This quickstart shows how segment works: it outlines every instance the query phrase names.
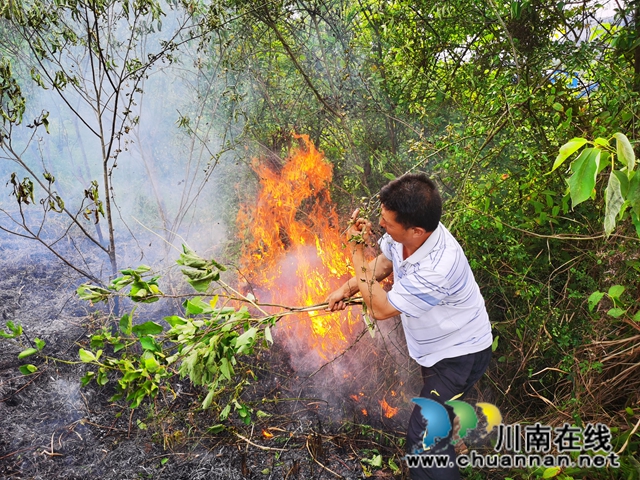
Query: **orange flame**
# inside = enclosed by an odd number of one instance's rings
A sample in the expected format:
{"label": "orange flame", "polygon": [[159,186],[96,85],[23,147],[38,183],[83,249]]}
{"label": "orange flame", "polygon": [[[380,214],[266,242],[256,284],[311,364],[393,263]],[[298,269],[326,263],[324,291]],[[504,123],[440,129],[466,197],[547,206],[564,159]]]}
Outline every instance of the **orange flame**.
{"label": "orange flame", "polygon": [[[332,166],[314,146],[306,135],[300,135],[301,147],[293,148],[284,166],[278,172],[254,159],[252,167],[260,179],[260,189],[256,204],[242,206],[237,217],[238,230],[243,240],[241,264],[251,284],[259,290],[262,301],[294,306],[308,306],[322,303],[328,294],[344,282],[349,271],[338,220],[328,187],[332,179]],[[289,317],[280,321],[279,330],[284,329],[290,338],[306,342],[305,349],[314,350],[325,360],[348,347],[353,336],[355,326],[358,322],[357,316],[348,309],[344,312],[328,313],[322,311],[302,314],[296,319]]]}
{"label": "orange flame", "polygon": [[399,408],[393,407],[390,406],[385,399],[383,399],[378,402],[381,406],[383,415],[387,418],[391,418],[397,414],[399,410]]}

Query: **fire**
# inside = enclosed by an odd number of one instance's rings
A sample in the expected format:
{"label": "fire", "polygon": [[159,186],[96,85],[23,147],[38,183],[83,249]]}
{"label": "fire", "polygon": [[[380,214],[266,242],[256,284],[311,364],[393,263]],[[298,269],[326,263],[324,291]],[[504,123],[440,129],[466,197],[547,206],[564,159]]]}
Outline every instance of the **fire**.
{"label": "fire", "polygon": [[[337,215],[328,188],[332,178],[332,166],[314,146],[306,135],[300,135],[301,146],[293,148],[284,166],[277,171],[254,159],[252,167],[260,179],[260,188],[256,204],[244,205],[237,217],[237,224],[242,240],[241,264],[253,288],[258,289],[260,301],[292,306],[310,306],[323,302],[327,295],[345,281],[349,272],[349,266]],[[348,309],[344,312],[328,313],[323,311],[301,314],[298,318],[288,317],[280,321],[278,331],[284,330],[288,338],[306,342],[305,350],[314,350],[324,359],[331,358],[348,347],[359,322],[355,314]]]}
{"label": "fire", "polygon": [[359,394],[358,395],[352,394],[354,395],[350,395],[350,398],[357,402],[360,401],[361,398],[364,397],[365,394],[363,392],[359,392]]}
{"label": "fire", "polygon": [[380,407],[381,405],[383,415],[387,418],[391,418],[397,414],[399,410],[399,408],[393,407],[390,406],[385,399],[383,399],[379,401]]}

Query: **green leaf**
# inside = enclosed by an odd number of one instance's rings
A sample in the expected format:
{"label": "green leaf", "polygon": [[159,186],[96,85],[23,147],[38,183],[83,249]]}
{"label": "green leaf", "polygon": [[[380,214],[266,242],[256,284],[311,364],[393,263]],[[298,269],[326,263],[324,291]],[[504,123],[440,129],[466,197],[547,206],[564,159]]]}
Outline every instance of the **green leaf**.
{"label": "green leaf", "polygon": [[126,335],[131,335],[132,331],[132,320],[133,314],[135,310],[135,306],[131,312],[131,313],[124,314],[121,318],[119,322],[119,327],[122,332]]}
{"label": "green leaf", "polygon": [[[629,180],[625,173],[619,170],[613,170],[612,173],[616,176],[620,183],[620,188],[623,199],[627,197],[629,192]],[[602,159],[601,157],[601,161],[602,163]]]}
{"label": "green leaf", "polygon": [[81,348],[78,352],[80,357],[81,361],[85,363],[89,363],[96,360],[96,359],[95,355],[91,352]]}
{"label": "green leaf", "polygon": [[556,102],[552,105],[552,108],[557,111],[563,111],[564,109],[564,108],[560,103]]}
{"label": "green leaf", "polygon": [[184,319],[178,316],[173,315],[175,316],[172,316],[164,317],[164,319],[172,328],[176,326],[177,325],[183,325],[187,323],[188,322]]}
{"label": "green leaf", "polygon": [[594,145],[602,147],[608,147],[609,145],[609,143],[607,139],[600,137],[599,137],[594,140]]}
{"label": "green leaf", "polygon": [[186,315],[197,315],[203,313],[204,309],[204,303],[200,297],[196,297],[183,303],[185,310]]}
{"label": "green leaf", "polygon": [[0,338],[5,338],[9,339],[18,337],[18,336],[22,335],[23,331],[22,327],[19,325],[15,324],[11,321],[7,321],[7,326],[10,330],[13,333],[8,333],[2,329],[0,329]]}
{"label": "green leaf", "polygon": [[397,475],[401,473],[401,470],[399,466],[394,462],[393,458],[391,458],[388,460],[388,464],[394,475]]}
{"label": "green leaf", "polygon": [[596,291],[591,294],[588,299],[588,307],[590,311],[593,311],[594,309],[604,296],[605,294],[604,292]]}
{"label": "green leaf", "polygon": [[201,293],[205,293],[208,289],[211,282],[219,279],[219,274],[213,272],[200,279],[188,279],[187,282],[197,291]]}
{"label": "green leaf", "polygon": [[101,334],[97,334],[92,336],[90,342],[90,348],[93,349],[104,348],[104,344],[105,336]]}
{"label": "green leaf", "polygon": [[42,340],[36,337],[35,339],[34,337],[34,342],[36,345],[37,350],[40,351],[45,347],[46,343]]}
{"label": "green leaf", "polygon": [[144,336],[139,339],[141,345],[144,350],[155,351],[159,351],[161,350],[152,337],[146,336]]}
{"label": "green leaf", "polygon": [[498,346],[498,342],[500,337],[499,336],[499,335],[495,337],[492,343],[492,352],[495,352]]}
{"label": "green leaf", "polygon": [[88,372],[81,378],[81,384],[82,386],[86,386],[91,380],[95,375],[95,372],[90,372],[92,371]]}
{"label": "green leaf", "polygon": [[571,168],[574,173],[568,181],[572,203],[572,208],[574,208],[579,204],[590,198],[595,186],[596,180],[596,175],[601,153],[599,149],[593,148],[588,148],[583,150],[579,157],[571,164]]}
{"label": "green leaf", "polygon": [[626,167],[628,172],[633,171],[635,166],[635,154],[633,148],[630,143],[627,137],[622,133],[617,132],[612,136],[616,139],[617,151],[618,158]]}
{"label": "green leaf", "polygon": [[216,424],[208,428],[207,431],[210,433],[216,434],[221,432],[225,430],[226,427],[224,425],[220,424]]}
{"label": "green leaf", "polygon": [[607,314],[608,315],[614,318],[618,318],[623,315],[625,314],[625,310],[620,308],[616,308],[613,308],[608,311]]}
{"label": "green leaf", "polygon": [[378,454],[373,456],[371,459],[365,458],[361,459],[361,462],[364,463],[371,465],[372,467],[381,468],[382,466],[382,454]]}
{"label": "green leaf", "polygon": [[229,363],[228,359],[223,357],[220,361],[220,371],[227,380],[231,380],[231,372],[232,368]]}
{"label": "green leaf", "polygon": [[209,391],[202,404],[202,408],[205,409],[209,408],[212,402],[215,395],[215,390],[211,389]]}
{"label": "green leaf", "polygon": [[156,372],[160,366],[156,359],[154,357],[144,358],[144,365],[147,370],[152,373]]}
{"label": "green leaf", "polygon": [[599,164],[597,174],[600,174],[602,171],[611,166],[611,161],[609,160],[611,157],[610,153],[607,151],[601,151],[601,155]]}
{"label": "green leaf", "polygon": [[19,367],[19,371],[24,375],[28,375],[37,371],[37,367],[31,364],[25,364],[27,365],[22,365]]}
{"label": "green leaf", "polygon": [[634,315],[633,320],[637,322],[640,322],[640,310]]}
{"label": "green leaf", "polygon": [[223,410],[221,412],[219,416],[221,422],[227,419],[229,414],[231,410],[231,404],[227,404]]}
{"label": "green leaf", "polygon": [[23,332],[22,326],[18,324],[14,324],[14,322],[10,321],[7,322],[7,327],[11,329],[14,334],[19,335],[21,335]]}
{"label": "green leaf", "polygon": [[546,479],[555,477],[560,474],[560,473],[562,469],[559,467],[552,467],[545,469],[543,475],[543,479]]}
{"label": "green leaf", "polygon": [[619,298],[625,290],[625,287],[620,285],[614,285],[610,287],[608,291],[608,295],[613,299],[618,300]]}
{"label": "green leaf", "polygon": [[132,328],[132,332],[139,337],[146,335],[155,335],[159,334],[163,332],[163,327],[157,323],[150,321],[137,325]]}
{"label": "green leaf", "polygon": [[98,385],[103,386],[107,384],[108,382],[108,378],[107,373],[104,369],[100,368],[98,374],[96,378],[96,382]]}
{"label": "green leaf", "polygon": [[587,143],[587,140],[583,138],[574,138],[563,145],[560,149],[558,156],[557,156],[552,169],[551,172],[555,170],[570,156],[574,153],[580,148]]}
{"label": "green leaf", "polygon": [[265,326],[264,333],[265,339],[268,343],[272,344],[274,343],[270,329],[270,328],[268,325],[266,328]]}
{"label": "green leaf", "polygon": [[253,344],[255,337],[257,333],[257,328],[251,327],[241,335],[237,337],[235,345],[239,354],[244,352],[250,348]]}
{"label": "green leaf", "polygon": [[620,180],[615,174],[615,172],[612,172],[609,177],[608,185],[607,185],[605,193],[605,212],[604,227],[606,235],[610,235],[615,228],[617,216],[624,203]]}
{"label": "green leaf", "polygon": [[26,358],[27,357],[35,354],[39,351],[35,348],[27,348],[18,354],[18,359]]}
{"label": "green leaf", "polygon": [[123,277],[119,277],[111,281],[111,288],[112,288],[117,291],[121,290],[121,289],[130,284],[134,281],[133,277],[129,275],[127,275]]}

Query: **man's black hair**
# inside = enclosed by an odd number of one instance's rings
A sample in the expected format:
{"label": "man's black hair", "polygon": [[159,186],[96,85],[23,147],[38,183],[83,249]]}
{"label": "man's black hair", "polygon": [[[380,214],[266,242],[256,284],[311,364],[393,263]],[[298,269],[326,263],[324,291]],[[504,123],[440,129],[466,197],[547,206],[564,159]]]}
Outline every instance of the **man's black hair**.
{"label": "man's black hair", "polygon": [[386,210],[390,210],[396,214],[396,221],[405,228],[420,227],[431,233],[438,227],[442,212],[442,201],[436,185],[425,173],[411,173],[402,176],[392,181],[380,190],[380,202]]}

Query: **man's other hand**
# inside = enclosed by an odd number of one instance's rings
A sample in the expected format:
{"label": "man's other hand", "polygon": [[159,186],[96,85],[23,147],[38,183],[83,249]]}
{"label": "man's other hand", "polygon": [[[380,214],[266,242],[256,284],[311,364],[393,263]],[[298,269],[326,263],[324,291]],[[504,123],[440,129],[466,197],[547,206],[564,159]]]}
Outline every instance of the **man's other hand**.
{"label": "man's other hand", "polygon": [[346,291],[345,285],[342,286],[330,294],[325,300],[328,304],[326,310],[331,311],[335,311],[344,310],[347,306],[344,300],[350,296]]}

